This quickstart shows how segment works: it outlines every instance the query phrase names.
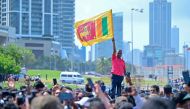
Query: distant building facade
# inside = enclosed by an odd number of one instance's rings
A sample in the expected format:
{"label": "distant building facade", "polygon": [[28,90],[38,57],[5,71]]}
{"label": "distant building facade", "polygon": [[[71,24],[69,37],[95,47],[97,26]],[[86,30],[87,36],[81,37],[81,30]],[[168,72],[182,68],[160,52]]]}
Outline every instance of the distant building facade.
{"label": "distant building facade", "polygon": [[188,45],[184,45],[183,47],[184,53],[184,60],[185,58],[184,62],[184,66],[185,68],[183,69],[188,70],[190,70],[190,47]]}
{"label": "distant building facade", "polygon": [[10,43],[14,43],[16,40],[16,31],[14,27],[2,26],[0,26],[0,45],[6,45]]}
{"label": "distant building facade", "polygon": [[170,53],[166,55],[165,54],[164,60],[164,64],[167,65],[183,65],[184,63],[184,58],[183,57],[178,55],[179,54],[174,53]]}
{"label": "distant building facade", "polygon": [[74,53],[73,58],[74,61],[86,62],[86,47],[82,46],[81,48],[77,48],[79,47],[75,45]]}
{"label": "distant building facade", "polygon": [[123,45],[123,58],[127,63],[131,63],[131,59],[129,58],[130,56],[130,43],[129,42],[125,42],[124,40]]}
{"label": "distant building facade", "polygon": [[134,49],[133,52],[133,58],[134,56],[133,61],[133,65],[137,66],[141,66],[142,64],[142,51],[138,49]]}
{"label": "distant building facade", "polygon": [[65,49],[69,57],[71,55],[73,50],[72,50],[74,42],[74,30],[73,28],[75,16],[75,0],[0,0],[0,24],[4,26],[11,26],[16,28],[16,33],[17,37],[36,37],[51,36],[57,40],[61,43],[63,49]]}
{"label": "distant building facade", "polygon": [[156,65],[162,65],[164,61],[163,58],[164,60],[164,53],[161,47],[160,46],[156,46],[146,45],[148,46],[144,46],[144,52],[142,57],[143,61],[142,59],[143,63],[143,66],[148,67],[152,67]]}
{"label": "distant building facade", "polygon": [[[58,11],[57,9],[58,15],[58,21],[57,19],[58,27],[58,36],[57,40],[61,43],[63,49],[65,49],[69,58],[72,57],[73,53],[74,43],[74,31],[75,15],[75,0],[56,0],[55,2],[57,3],[55,3],[58,7]],[[55,22],[57,21],[55,20],[54,20]],[[55,27],[57,26],[55,25],[54,25]]]}
{"label": "distant building facade", "polygon": [[60,43],[56,41],[52,41],[52,38],[47,38],[33,37],[29,38],[31,37],[23,37],[19,39],[17,39],[16,44],[20,46],[25,47],[29,49],[31,49],[34,54],[36,58],[39,58],[43,56],[61,56],[61,45]]}
{"label": "distant building facade", "polygon": [[171,48],[174,49],[175,53],[179,53],[179,28],[176,26],[174,26],[171,30]]}
{"label": "distant building facade", "polygon": [[167,51],[171,49],[171,3],[166,0],[154,0],[154,1],[149,3],[149,44],[152,46],[159,46],[161,47],[163,51]]}

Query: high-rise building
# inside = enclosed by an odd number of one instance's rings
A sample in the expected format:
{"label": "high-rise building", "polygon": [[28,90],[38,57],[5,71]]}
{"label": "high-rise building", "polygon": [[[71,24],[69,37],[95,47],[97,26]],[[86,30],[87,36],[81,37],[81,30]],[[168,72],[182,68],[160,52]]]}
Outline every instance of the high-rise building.
{"label": "high-rise building", "polygon": [[[114,33],[114,36],[117,50],[121,49],[122,51],[123,49],[123,13],[121,12],[117,12],[119,13],[114,13],[113,16]],[[103,57],[110,58],[112,54],[113,51],[112,42],[111,40],[107,40],[109,41],[105,41],[95,45],[95,58]]]}
{"label": "high-rise building", "polygon": [[174,26],[171,30],[171,48],[174,49],[175,53],[179,53],[179,28],[176,26]]}
{"label": "high-rise building", "polygon": [[142,51],[138,49],[134,49],[133,52],[133,54],[135,58],[133,60],[133,65],[137,66],[141,66],[142,64]]}
{"label": "high-rise building", "polygon": [[16,40],[16,32],[15,28],[11,27],[4,26],[0,26],[0,45],[4,45],[2,46],[9,44],[10,43],[14,43]]}
{"label": "high-rise building", "polygon": [[86,60],[86,47],[82,46],[80,49],[80,56],[82,61],[85,62]]}
{"label": "high-rise building", "polygon": [[183,57],[178,55],[179,54],[173,53],[169,53],[171,54],[166,54],[164,58],[164,63],[167,65],[183,65],[184,64],[184,60]]}
{"label": "high-rise building", "polygon": [[71,57],[71,54],[73,54],[73,49],[72,49],[74,46],[74,30],[75,14],[75,0],[56,0],[58,5],[58,11],[57,9],[58,13],[58,41],[62,44],[63,50],[64,48],[67,52],[68,57]]}
{"label": "high-rise building", "polygon": [[65,49],[68,55],[69,56],[70,56],[73,50],[72,49],[74,42],[74,28],[73,30],[75,11],[75,0],[0,0],[0,21],[1,25],[6,26],[11,26],[16,28],[16,33],[17,37],[44,37],[46,36],[53,37],[61,43],[63,49]]}
{"label": "high-rise building", "polygon": [[125,42],[124,40],[123,45],[123,58],[126,62],[131,63],[130,52],[130,46],[129,42]]}
{"label": "high-rise building", "polygon": [[187,59],[186,61],[187,67],[186,66],[187,70],[190,70],[190,48],[188,48],[187,53]]}
{"label": "high-rise building", "polygon": [[144,46],[144,52],[142,58],[143,56],[142,60],[143,62],[143,66],[148,67],[152,67],[156,65],[162,65],[164,60],[163,61],[164,55],[162,48],[160,46],[156,46],[146,45],[148,46]]}
{"label": "high-rise building", "polygon": [[89,60],[92,62],[95,61],[95,46],[97,45],[92,45],[91,47]]}
{"label": "high-rise building", "polygon": [[77,45],[74,45],[74,53],[72,59],[73,61],[84,62],[86,61],[86,47],[82,46],[80,49]]}
{"label": "high-rise building", "polygon": [[149,3],[149,44],[153,46],[159,46],[163,49],[161,50],[167,51],[171,49],[171,3],[166,0],[154,0],[154,1]]}
{"label": "high-rise building", "polygon": [[184,63],[184,69],[186,70],[190,70],[190,47],[188,45],[184,45],[183,47],[184,51],[184,60],[185,58]]}

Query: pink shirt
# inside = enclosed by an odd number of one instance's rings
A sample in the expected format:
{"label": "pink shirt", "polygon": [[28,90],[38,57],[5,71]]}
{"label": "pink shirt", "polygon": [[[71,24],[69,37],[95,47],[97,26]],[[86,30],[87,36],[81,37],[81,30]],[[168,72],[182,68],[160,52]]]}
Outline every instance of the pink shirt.
{"label": "pink shirt", "polygon": [[123,59],[121,59],[117,58],[116,54],[112,54],[112,71],[111,69],[112,74],[114,74],[120,76],[124,76],[125,71],[126,67],[125,69],[125,63]]}

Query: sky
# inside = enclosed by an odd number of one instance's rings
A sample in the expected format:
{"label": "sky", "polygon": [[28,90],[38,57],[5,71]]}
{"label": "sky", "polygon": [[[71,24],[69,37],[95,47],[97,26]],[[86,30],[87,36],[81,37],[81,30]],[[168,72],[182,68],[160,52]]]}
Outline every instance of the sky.
{"label": "sky", "polygon": [[[112,9],[113,13],[116,12],[123,12],[124,17],[123,18],[124,23],[123,24],[123,33],[124,41],[130,41],[131,39],[131,8],[142,9],[144,9],[144,13],[134,12],[133,19],[133,33],[134,49],[136,48],[142,50],[144,46],[149,44],[149,2],[151,2],[154,0],[76,0],[75,5],[75,20],[78,21],[88,18],[92,17],[107,10]],[[182,52],[182,47],[184,43],[189,44],[190,47],[190,0],[169,0],[167,1],[172,3],[172,28],[174,24],[175,25],[179,28],[180,33],[179,37],[180,41],[180,52]],[[80,44],[77,39],[75,41],[80,47]]]}

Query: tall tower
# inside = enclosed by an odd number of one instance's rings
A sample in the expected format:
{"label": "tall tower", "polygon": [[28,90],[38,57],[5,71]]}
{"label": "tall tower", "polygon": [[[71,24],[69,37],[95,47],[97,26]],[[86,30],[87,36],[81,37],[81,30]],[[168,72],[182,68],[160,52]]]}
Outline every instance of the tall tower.
{"label": "tall tower", "polygon": [[130,46],[130,44],[129,43],[124,41],[123,44],[123,58],[126,62],[131,63],[132,60],[131,59]]}
{"label": "tall tower", "polygon": [[154,1],[149,3],[149,44],[153,46],[159,46],[165,51],[170,50],[171,48],[171,3],[166,0],[154,0]]}
{"label": "tall tower", "polygon": [[171,48],[174,49],[175,53],[179,53],[179,28],[176,26],[174,26],[171,30]]}
{"label": "tall tower", "polygon": [[66,50],[68,57],[70,57],[70,59],[73,52],[74,42],[74,30],[75,14],[75,0],[58,0],[58,29],[58,41],[62,44],[62,48]]}
{"label": "tall tower", "polygon": [[74,44],[74,30],[75,8],[75,0],[0,0],[0,24],[4,26],[8,26],[15,27],[16,29],[16,33],[17,37],[42,37],[46,36],[54,38],[60,42],[62,46],[62,48],[66,50],[68,56],[69,58],[72,53],[72,49]]}

